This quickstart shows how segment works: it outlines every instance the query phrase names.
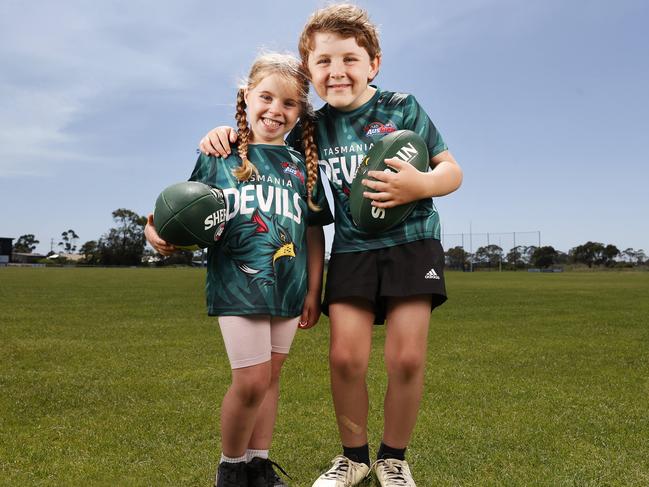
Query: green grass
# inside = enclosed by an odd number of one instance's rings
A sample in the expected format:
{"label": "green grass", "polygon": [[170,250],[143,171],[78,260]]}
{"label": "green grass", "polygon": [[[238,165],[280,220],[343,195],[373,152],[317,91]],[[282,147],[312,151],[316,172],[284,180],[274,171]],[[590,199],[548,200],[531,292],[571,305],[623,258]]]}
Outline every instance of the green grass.
{"label": "green grass", "polygon": [[[649,273],[612,272],[545,274],[497,273],[447,274],[450,301],[432,314],[425,393],[419,420],[408,454],[419,486],[554,486],[649,485]],[[195,269],[46,269],[0,268],[0,484],[10,486],[150,486],[210,486],[219,453],[218,407],[229,382],[229,367],[215,320],[204,316],[203,271]],[[293,486],[308,486],[339,449],[328,384],[326,318],[315,329],[299,332],[284,372],[280,410],[272,456],[294,476]],[[370,430],[373,454],[380,437],[385,379],[381,354],[385,328],[377,326],[369,378],[371,395]]]}

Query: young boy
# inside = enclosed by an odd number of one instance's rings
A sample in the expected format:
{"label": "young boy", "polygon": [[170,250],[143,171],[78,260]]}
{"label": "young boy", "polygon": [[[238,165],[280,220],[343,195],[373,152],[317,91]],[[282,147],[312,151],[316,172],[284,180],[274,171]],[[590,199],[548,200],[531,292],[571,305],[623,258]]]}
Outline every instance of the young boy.
{"label": "young boy", "polygon": [[[404,455],[416,422],[422,395],[429,323],[431,310],[446,300],[443,271],[444,255],[440,242],[439,216],[430,198],[451,193],[461,185],[462,172],[437,130],[413,96],[383,90],[369,84],[377,75],[382,62],[377,31],[365,11],[353,5],[335,4],[315,12],[306,23],[299,42],[299,50],[316,92],[326,103],[316,114],[316,133],[320,164],[330,180],[335,207],[335,233],[322,310],[331,318],[330,367],[332,394],[343,452],[332,461],[332,467],[315,481],[312,487],[344,487],[358,485],[368,476],[371,468],[381,486],[416,486]],[[396,159],[385,161],[398,172],[369,172],[377,181],[364,180],[363,184],[377,191],[364,193],[379,208],[388,208],[418,200],[417,206],[405,222],[381,234],[367,234],[356,228],[351,219],[348,198],[356,168],[373,143],[385,134],[400,129],[413,130],[423,137],[429,148],[431,171],[422,172]],[[384,402],[384,430],[376,461],[371,467],[367,434],[368,396],[366,381],[373,325],[386,322],[385,357],[388,385]],[[201,149],[207,153],[226,155],[237,136],[230,128],[220,127],[209,133],[201,142]],[[299,140],[299,129],[288,135],[289,145]]]}

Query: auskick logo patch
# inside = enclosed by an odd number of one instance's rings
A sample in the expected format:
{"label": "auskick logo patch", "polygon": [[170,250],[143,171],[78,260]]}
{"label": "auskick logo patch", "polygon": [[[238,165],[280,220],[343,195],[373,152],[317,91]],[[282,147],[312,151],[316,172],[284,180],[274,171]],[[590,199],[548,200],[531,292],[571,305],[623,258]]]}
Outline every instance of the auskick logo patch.
{"label": "auskick logo patch", "polygon": [[383,135],[388,134],[397,130],[396,126],[393,122],[389,122],[385,124],[380,122],[376,121],[369,123],[364,129],[366,137],[367,136],[379,135],[379,134]]}
{"label": "auskick logo patch", "polygon": [[281,165],[285,174],[290,174],[297,177],[304,184],[304,173],[299,169],[295,163],[289,162],[282,162]]}

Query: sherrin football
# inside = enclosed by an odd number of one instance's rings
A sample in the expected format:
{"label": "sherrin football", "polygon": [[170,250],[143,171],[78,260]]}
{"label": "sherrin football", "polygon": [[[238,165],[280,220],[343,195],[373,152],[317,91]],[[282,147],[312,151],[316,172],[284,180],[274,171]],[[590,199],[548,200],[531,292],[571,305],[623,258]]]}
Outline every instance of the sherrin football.
{"label": "sherrin football", "polygon": [[368,171],[388,171],[397,172],[384,163],[385,159],[396,158],[409,163],[421,171],[425,171],[429,165],[429,158],[427,146],[422,137],[410,130],[398,130],[387,135],[375,142],[358,168],[353,181],[349,201],[352,220],[359,229],[369,233],[378,233],[388,230],[406,219],[416,206],[416,201],[390,208],[378,208],[371,205],[372,200],[363,196],[363,192],[377,192],[360,183],[364,179],[377,180],[367,176]]}
{"label": "sherrin football", "polygon": [[211,187],[201,182],[186,181],[169,186],[161,192],[156,201],[154,211],[154,224],[159,235],[162,239],[182,249],[195,250],[213,245],[218,241],[224,230],[227,217],[227,210],[226,203],[223,193],[220,189]]}

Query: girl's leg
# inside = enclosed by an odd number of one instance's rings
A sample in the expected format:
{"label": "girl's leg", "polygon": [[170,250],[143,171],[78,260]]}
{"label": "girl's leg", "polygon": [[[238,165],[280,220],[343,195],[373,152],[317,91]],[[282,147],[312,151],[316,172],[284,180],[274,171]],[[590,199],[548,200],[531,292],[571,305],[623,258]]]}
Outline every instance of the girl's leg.
{"label": "girl's leg", "polygon": [[372,327],[374,319],[374,312],[369,301],[361,299],[349,299],[329,304],[329,310],[331,335],[330,340],[330,374],[333,399],[340,437],[343,445],[347,447],[358,447],[368,444],[367,434],[368,398],[366,378],[370,352]]}
{"label": "girl's leg", "polygon": [[243,456],[246,452],[256,420],[259,408],[266,395],[270,384],[271,374],[271,360],[263,363],[247,367],[232,370],[232,382],[222,401],[221,412],[221,429],[222,451],[225,456],[234,458]]}
{"label": "girl's leg", "polygon": [[221,427],[222,451],[225,456],[236,458],[245,454],[256,420],[258,411],[270,386],[272,365],[271,354],[271,321],[269,315],[256,315],[252,316],[219,316],[219,323],[225,346],[232,369],[232,382],[222,401],[221,414]]}
{"label": "girl's leg", "polygon": [[409,442],[416,422],[423,390],[427,345],[427,340],[431,310],[431,298],[428,294],[398,298],[390,298],[388,304],[386,337],[384,354],[388,377],[388,384],[384,405],[384,431],[383,442],[394,448],[406,448]]}
{"label": "girl's leg", "polygon": [[248,448],[252,450],[266,450],[270,449],[277,413],[280,389],[280,377],[282,367],[287,357],[297,329],[300,316],[292,318],[278,317],[271,317],[271,328],[270,326],[272,352],[271,357],[271,379],[269,387],[263,402],[257,414],[257,418]]}
{"label": "girl's leg", "polygon": [[248,445],[248,449],[257,450],[269,450],[271,445],[272,437],[277,414],[279,394],[279,383],[281,368],[287,357],[287,354],[272,353],[271,362],[271,375],[269,388],[257,413],[256,421]]}

